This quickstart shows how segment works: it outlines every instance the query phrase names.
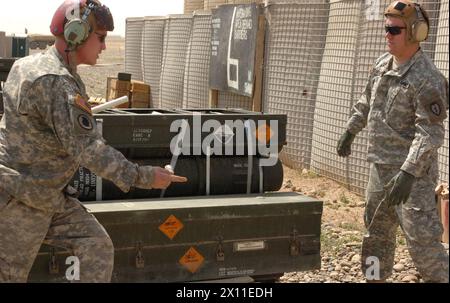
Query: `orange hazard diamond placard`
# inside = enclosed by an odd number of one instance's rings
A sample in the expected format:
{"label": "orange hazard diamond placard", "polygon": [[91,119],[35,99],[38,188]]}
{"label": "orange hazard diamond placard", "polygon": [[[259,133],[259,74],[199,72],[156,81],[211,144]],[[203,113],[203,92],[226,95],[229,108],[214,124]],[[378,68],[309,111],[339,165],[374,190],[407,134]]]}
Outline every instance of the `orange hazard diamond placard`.
{"label": "orange hazard diamond placard", "polygon": [[204,261],[204,257],[193,247],[191,247],[186,253],[179,261],[179,263],[189,270],[191,273],[195,273],[198,269],[203,263]]}
{"label": "orange hazard diamond placard", "polygon": [[260,126],[259,126],[257,130],[256,131],[256,139],[262,144],[268,144],[270,143],[272,138],[274,135],[269,125],[264,124]]}
{"label": "orange hazard diamond placard", "polygon": [[181,221],[177,219],[174,215],[172,215],[167,218],[165,222],[159,226],[159,230],[165,234],[166,236],[172,240],[176,235],[184,226]]}

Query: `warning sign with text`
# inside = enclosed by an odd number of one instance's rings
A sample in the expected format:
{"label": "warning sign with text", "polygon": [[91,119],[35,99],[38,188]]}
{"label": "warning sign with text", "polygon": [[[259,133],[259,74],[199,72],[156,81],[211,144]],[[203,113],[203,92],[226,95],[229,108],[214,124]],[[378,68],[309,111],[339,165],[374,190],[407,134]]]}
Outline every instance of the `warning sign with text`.
{"label": "warning sign with text", "polygon": [[259,7],[254,3],[246,5],[223,5],[213,11],[212,24],[211,59],[210,70],[210,88],[222,91],[230,91],[234,93],[250,97],[253,97],[255,56],[256,50],[256,41],[258,26]]}

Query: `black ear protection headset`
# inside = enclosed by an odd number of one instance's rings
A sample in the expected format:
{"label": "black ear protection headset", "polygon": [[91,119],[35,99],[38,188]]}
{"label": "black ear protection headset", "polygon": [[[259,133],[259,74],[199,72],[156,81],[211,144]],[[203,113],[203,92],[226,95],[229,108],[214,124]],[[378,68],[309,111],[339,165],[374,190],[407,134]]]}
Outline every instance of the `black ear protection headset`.
{"label": "black ear protection headset", "polygon": [[65,24],[64,29],[64,37],[67,44],[67,51],[72,51],[76,49],[80,45],[84,43],[87,39],[92,31],[91,27],[88,20],[89,16],[94,9],[98,6],[95,2],[88,0],[84,11],[81,18],[75,18],[70,20]]}

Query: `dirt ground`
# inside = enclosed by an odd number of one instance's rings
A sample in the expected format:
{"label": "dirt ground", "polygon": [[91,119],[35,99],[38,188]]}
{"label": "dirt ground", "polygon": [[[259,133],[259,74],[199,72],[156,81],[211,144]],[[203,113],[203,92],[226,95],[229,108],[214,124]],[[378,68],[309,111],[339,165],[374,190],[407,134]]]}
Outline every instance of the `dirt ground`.
{"label": "dirt ground", "polygon": [[316,198],[323,201],[325,207],[323,213],[322,222],[332,226],[361,231],[363,230],[363,215],[364,201],[363,197],[351,192],[345,187],[334,181],[318,175],[310,171],[306,170],[300,171],[284,166],[284,182],[282,191],[293,191],[305,194],[305,195]]}
{"label": "dirt ground", "polygon": [[123,72],[125,68],[124,62],[125,52],[124,39],[119,37],[107,37],[107,47],[100,56],[96,66],[91,66],[83,65],[78,67],[78,71],[86,86],[86,89],[89,96],[95,98],[99,97],[106,98],[106,89],[107,77],[117,77],[117,72]]}

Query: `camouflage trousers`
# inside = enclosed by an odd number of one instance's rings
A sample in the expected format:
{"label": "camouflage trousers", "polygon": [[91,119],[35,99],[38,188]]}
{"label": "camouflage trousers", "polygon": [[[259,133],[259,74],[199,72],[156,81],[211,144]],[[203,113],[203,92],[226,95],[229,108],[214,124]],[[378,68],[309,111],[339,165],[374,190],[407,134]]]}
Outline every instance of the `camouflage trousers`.
{"label": "camouflage trousers", "polygon": [[63,213],[49,213],[28,206],[9,195],[0,188],[0,282],[26,282],[32,266],[42,243],[68,250],[71,255],[79,258],[79,281],[73,282],[110,282],[113,268],[114,256],[114,250],[112,242],[105,229],[101,226],[93,215],[89,214],[77,199],[67,196]]}
{"label": "camouflage trousers", "polygon": [[414,263],[425,282],[449,282],[449,257],[440,240],[443,230],[437,211],[434,191],[436,184],[438,169],[436,163],[425,176],[416,179],[409,199],[402,205],[392,207],[387,205],[383,199],[385,194],[384,186],[399,172],[400,166],[377,164],[371,164],[369,180],[366,195],[365,223],[367,232],[363,239],[362,248],[362,272],[368,280],[386,280],[392,273],[396,243],[396,235],[399,224],[406,239],[409,252]]}

